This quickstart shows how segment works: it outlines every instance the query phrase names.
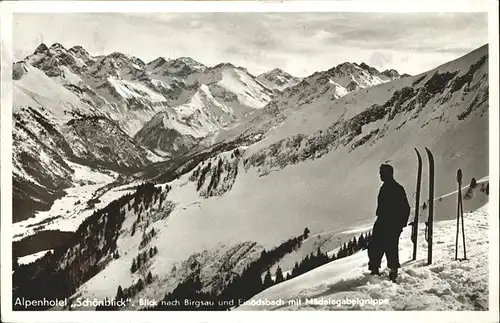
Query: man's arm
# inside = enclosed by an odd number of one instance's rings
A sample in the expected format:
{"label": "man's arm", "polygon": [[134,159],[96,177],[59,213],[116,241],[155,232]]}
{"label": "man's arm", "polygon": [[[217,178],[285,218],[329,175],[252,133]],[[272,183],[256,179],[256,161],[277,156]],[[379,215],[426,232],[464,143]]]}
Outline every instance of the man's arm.
{"label": "man's arm", "polygon": [[402,227],[408,226],[407,225],[411,209],[407,198],[406,193],[403,187],[401,185],[401,193],[400,191],[401,197],[400,196],[401,206],[401,210],[400,210],[402,218]]}
{"label": "man's arm", "polygon": [[377,198],[377,203],[376,216],[378,217],[382,213],[383,207],[383,185],[379,190],[379,192]]}

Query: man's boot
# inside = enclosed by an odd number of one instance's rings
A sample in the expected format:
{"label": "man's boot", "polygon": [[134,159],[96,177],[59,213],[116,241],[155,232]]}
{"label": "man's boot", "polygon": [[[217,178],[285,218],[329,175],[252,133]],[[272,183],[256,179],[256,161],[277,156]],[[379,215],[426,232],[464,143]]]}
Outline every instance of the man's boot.
{"label": "man's boot", "polygon": [[372,268],[371,267],[370,272],[371,270],[370,275],[376,275],[380,276],[381,275],[379,271],[379,268]]}
{"label": "man's boot", "polygon": [[396,281],[396,279],[398,275],[398,270],[397,268],[395,269],[391,269],[389,275],[389,279],[393,282],[395,283]]}

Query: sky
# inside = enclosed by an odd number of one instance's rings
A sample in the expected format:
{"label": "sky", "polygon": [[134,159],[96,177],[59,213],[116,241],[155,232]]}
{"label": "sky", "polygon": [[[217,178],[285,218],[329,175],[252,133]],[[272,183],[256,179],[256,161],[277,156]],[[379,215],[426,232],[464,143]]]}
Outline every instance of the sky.
{"label": "sky", "polygon": [[173,58],[188,56],[208,66],[213,66],[222,62],[229,62],[244,67],[256,75],[275,68],[280,68],[296,76],[303,77],[318,71],[326,70],[346,61],[359,63],[364,62],[380,70],[395,69],[401,73],[418,74],[466,54],[488,42],[487,14],[483,13],[174,13],[135,14],[113,13],[16,13],[13,18],[13,54],[15,60],[20,60],[34,51],[42,41],[49,46],[53,43],[60,43],[67,48],[81,44],[92,56],[120,52],[138,57],[146,63],[158,57]]}

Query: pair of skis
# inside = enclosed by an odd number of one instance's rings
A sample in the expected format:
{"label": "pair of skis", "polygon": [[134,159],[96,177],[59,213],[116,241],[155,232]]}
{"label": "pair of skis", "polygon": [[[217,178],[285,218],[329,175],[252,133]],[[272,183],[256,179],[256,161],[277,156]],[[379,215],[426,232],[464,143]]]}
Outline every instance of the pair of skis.
{"label": "pair of skis", "polygon": [[[425,223],[426,225],[425,238],[428,243],[428,258],[427,263],[428,265],[432,264],[433,227],[434,217],[434,158],[432,152],[426,147],[425,149],[428,157],[429,167],[429,189],[428,212],[428,219]],[[420,204],[420,194],[422,171],[422,159],[419,151],[415,148],[418,159],[417,184],[416,190],[415,213],[414,221],[411,223],[412,227],[412,232],[413,252],[412,259],[416,261],[419,214]],[[463,209],[461,188],[462,180],[462,171],[460,168],[457,172],[458,193],[457,194],[458,198],[457,211],[457,222],[456,241],[455,260],[458,260],[458,250],[459,234],[460,220],[461,220],[464,255],[464,260],[466,260],[466,253],[465,234],[463,214]]]}
{"label": "pair of skis", "polygon": [[[426,147],[425,149],[427,154],[429,165],[429,191],[428,220],[425,222],[426,226],[425,238],[428,243],[428,265],[432,263],[432,246],[434,207],[434,158],[432,152]],[[412,234],[411,236],[413,244],[413,252],[412,259],[416,261],[419,214],[420,202],[420,194],[422,171],[422,159],[418,150],[414,148],[418,158],[417,184],[416,191],[415,216],[412,224]]]}

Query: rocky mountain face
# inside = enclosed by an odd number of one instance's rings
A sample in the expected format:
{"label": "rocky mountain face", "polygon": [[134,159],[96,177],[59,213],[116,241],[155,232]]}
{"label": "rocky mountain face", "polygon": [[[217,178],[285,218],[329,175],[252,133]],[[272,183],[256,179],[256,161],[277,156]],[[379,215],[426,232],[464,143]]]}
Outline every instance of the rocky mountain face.
{"label": "rocky mountain face", "polygon": [[281,69],[277,68],[270,71],[260,74],[257,78],[262,84],[271,89],[276,89],[282,91],[287,88],[292,87],[298,84],[302,79],[295,77],[284,71]]}
{"label": "rocky mountain face", "polygon": [[169,84],[168,80],[172,80],[176,79],[181,80],[185,80],[189,76],[197,72],[201,72],[207,68],[206,66],[198,62],[191,58],[187,57],[183,57],[175,59],[165,59],[164,57],[160,57],[147,64],[147,70],[152,78],[165,81]]}
{"label": "rocky mountain face", "polygon": [[168,108],[163,112],[156,114],[134,137],[138,142],[160,153],[185,154],[202,139],[214,133],[237,119],[232,110],[215,99],[210,90],[206,85],[202,84],[189,100],[184,104],[172,108]]}
{"label": "rocky mountain face", "polygon": [[[183,103],[159,113],[147,123],[135,136],[137,141],[161,154],[175,154],[184,153],[207,137],[235,122],[247,114],[264,107],[276,95],[273,91],[263,85],[245,69],[228,63],[222,63],[213,67],[206,67],[190,59],[183,58],[173,61],[167,61],[159,58],[148,65],[155,78],[163,82],[175,82],[183,84],[185,88],[193,89]],[[174,74],[169,74],[172,70]]]}

